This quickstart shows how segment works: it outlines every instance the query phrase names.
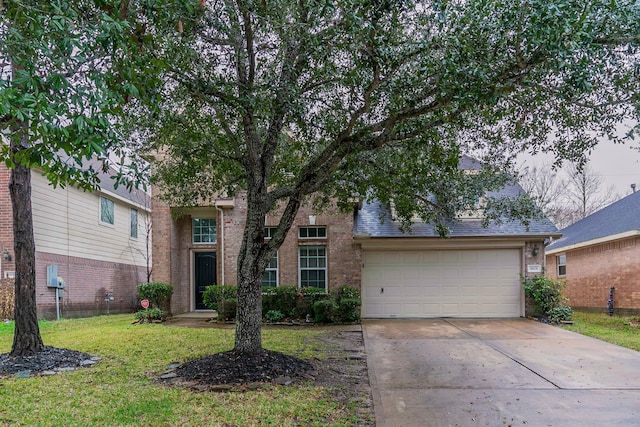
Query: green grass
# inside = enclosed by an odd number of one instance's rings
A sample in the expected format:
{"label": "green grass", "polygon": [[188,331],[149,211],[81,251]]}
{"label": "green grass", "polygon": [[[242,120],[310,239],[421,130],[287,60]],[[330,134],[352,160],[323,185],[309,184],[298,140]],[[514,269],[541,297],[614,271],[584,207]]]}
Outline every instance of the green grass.
{"label": "green grass", "polygon": [[608,316],[608,314],[602,313],[573,312],[573,318],[574,324],[570,325],[565,325],[564,328],[585,335],[593,337],[624,347],[640,351],[640,327],[632,324],[638,325],[638,316]]}
{"label": "green grass", "polygon": [[[132,325],[133,315],[115,315],[41,323],[41,332],[45,345],[73,349],[101,357],[101,361],[92,367],[50,377],[8,378],[0,380],[0,425],[49,426],[289,426],[345,426],[357,424],[353,409],[332,400],[332,390],[305,384],[283,387],[269,386],[256,391],[225,393],[201,393],[158,385],[152,381],[172,362],[179,362],[230,349],[233,345],[233,330],[212,328],[198,329],[175,327],[156,324]],[[320,357],[315,350],[319,345],[312,339],[319,331],[287,330],[263,330],[263,343],[266,348],[305,358]],[[0,328],[0,353],[10,351],[13,335],[13,325],[1,323]]]}

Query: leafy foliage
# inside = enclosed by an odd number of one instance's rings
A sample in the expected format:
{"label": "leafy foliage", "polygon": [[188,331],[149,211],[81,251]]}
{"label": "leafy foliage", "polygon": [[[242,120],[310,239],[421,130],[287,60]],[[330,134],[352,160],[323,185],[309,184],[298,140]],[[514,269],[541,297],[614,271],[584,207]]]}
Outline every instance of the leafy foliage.
{"label": "leafy foliage", "polygon": [[270,322],[276,322],[282,320],[285,316],[283,313],[278,310],[269,310],[265,315],[265,319]]}
{"label": "leafy foliage", "polygon": [[[353,199],[395,203],[397,215],[408,229],[414,216],[435,224],[442,236],[461,212],[476,209],[477,200],[508,183],[513,156],[522,151],[553,151],[558,163],[567,160],[582,162],[599,137],[614,136],[614,126],[626,117],[638,117],[637,49],[640,31],[640,11],[635,0],[583,2],[560,0],[499,1],[357,0],[330,2],[281,0],[270,2],[221,0],[215,2],[172,0],[164,2],[128,2],[118,17],[127,24],[121,28],[136,47],[118,49],[119,82],[135,100],[126,104],[126,120],[131,135],[148,152],[158,153],[155,179],[171,206],[195,206],[199,201],[246,191],[248,209],[238,262],[238,305],[242,314],[237,325],[236,349],[242,352],[259,351],[260,283],[262,273],[285,238],[303,201],[314,198],[319,206],[336,200],[342,208],[352,207]],[[526,222],[535,213],[526,197],[486,202],[491,218],[511,217]],[[269,241],[264,240],[265,215],[277,207],[283,208],[277,231]],[[458,169],[460,154],[469,154],[481,160],[481,167],[472,175]],[[113,28],[121,22],[111,17]]]}
{"label": "leafy foliage", "polygon": [[151,307],[166,310],[169,308],[169,304],[173,289],[172,285],[158,282],[151,282],[138,285],[137,290],[139,300],[147,299],[150,301]]}
{"label": "leafy foliage", "polygon": [[141,323],[146,323],[144,322],[150,323],[153,321],[164,321],[167,316],[165,311],[159,308],[156,307],[138,311],[134,314],[135,318]]}
{"label": "leafy foliage", "polygon": [[218,310],[220,304],[223,299],[237,299],[237,287],[233,285],[214,285],[210,286],[207,286],[203,294],[203,302],[209,309],[214,310]]}
{"label": "leafy foliage", "polygon": [[[73,184],[85,189],[95,189],[100,181],[100,176],[116,158],[119,164],[127,153],[119,128],[123,105],[130,96],[140,94],[138,88],[127,78],[119,58],[127,55],[133,48],[130,37],[136,31],[109,1],[91,2],[68,0],[58,0],[49,2],[32,2],[4,1],[0,7],[0,128],[4,139],[21,149],[12,151],[9,144],[0,145],[0,158],[9,168],[20,165],[30,168],[37,167],[54,186]],[[117,175],[125,181],[125,176],[142,179],[141,162],[127,162],[129,173],[123,170]],[[20,142],[21,135],[28,135],[28,143]],[[134,186],[134,181],[126,181],[127,185]]]}
{"label": "leafy foliage", "polygon": [[[323,323],[344,322],[354,322],[360,320],[360,310],[361,302],[359,289],[347,286],[339,286],[330,289],[328,293],[323,289],[310,287],[300,288],[293,286],[282,286],[278,287],[264,287],[262,297],[263,318],[268,321],[278,321],[286,317],[300,319],[305,319],[309,314],[315,321]],[[228,285],[214,285],[206,288],[203,299],[206,305],[211,309],[218,310],[218,318],[222,320],[230,320],[235,319],[237,311],[237,287]]]}
{"label": "leafy foliage", "polygon": [[550,322],[555,323],[564,320],[571,320],[572,311],[571,307],[566,306],[567,299],[563,294],[565,283],[561,280],[556,280],[542,276],[531,277],[523,278],[523,283],[525,294],[532,298],[536,308],[540,314],[548,318]]}

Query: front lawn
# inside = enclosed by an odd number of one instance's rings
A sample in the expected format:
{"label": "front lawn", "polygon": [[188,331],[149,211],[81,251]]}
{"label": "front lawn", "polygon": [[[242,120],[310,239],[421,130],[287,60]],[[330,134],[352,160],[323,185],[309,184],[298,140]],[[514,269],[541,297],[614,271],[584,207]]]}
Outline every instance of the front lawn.
{"label": "front lawn", "polygon": [[[133,315],[115,315],[41,323],[41,332],[45,345],[76,350],[101,357],[101,361],[92,367],[48,377],[35,377],[24,379],[9,377],[0,380],[0,425],[93,426],[267,426],[327,426],[362,425],[363,421],[356,418],[353,409],[332,399],[332,390],[311,385],[269,386],[255,391],[224,393],[201,393],[158,385],[153,381],[173,362],[180,362],[233,348],[233,329],[198,329],[152,324],[132,325]],[[263,330],[263,340],[265,348],[297,356],[304,359],[319,357],[317,341],[312,338],[320,332],[309,329],[287,329],[283,330]],[[13,324],[0,324],[0,353],[10,352],[13,336]]]}
{"label": "front lawn", "polygon": [[575,311],[573,315],[574,324],[570,325],[564,325],[563,327],[569,330],[585,335],[593,337],[624,347],[640,351],[640,325],[638,325],[638,316],[610,316],[604,313],[593,313],[581,312]]}

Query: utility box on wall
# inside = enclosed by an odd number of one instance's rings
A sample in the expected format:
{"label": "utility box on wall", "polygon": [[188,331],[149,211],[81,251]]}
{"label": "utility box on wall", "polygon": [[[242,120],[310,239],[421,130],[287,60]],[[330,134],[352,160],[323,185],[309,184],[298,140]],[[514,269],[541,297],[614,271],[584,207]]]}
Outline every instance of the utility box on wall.
{"label": "utility box on wall", "polygon": [[57,265],[47,265],[47,286],[51,288],[64,289],[65,285],[63,278],[58,276],[58,270]]}

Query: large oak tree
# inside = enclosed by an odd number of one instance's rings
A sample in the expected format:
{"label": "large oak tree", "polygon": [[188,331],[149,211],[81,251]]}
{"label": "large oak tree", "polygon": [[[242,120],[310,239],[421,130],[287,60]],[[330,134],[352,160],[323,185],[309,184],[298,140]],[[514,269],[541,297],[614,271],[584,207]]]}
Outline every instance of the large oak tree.
{"label": "large oak tree", "polygon": [[[192,206],[224,193],[244,192],[249,207],[238,261],[238,304],[235,351],[247,354],[261,352],[261,281],[263,270],[281,245],[301,204],[313,199],[319,203],[331,201],[347,207],[353,199],[391,201],[406,225],[414,214],[437,224],[443,235],[458,212],[472,207],[483,194],[506,183],[503,172],[511,168],[512,155],[523,150],[553,152],[559,160],[581,161],[601,136],[614,135],[614,127],[623,117],[638,116],[638,44],[640,32],[640,10],[635,0],[607,1],[537,0],[459,0],[455,1],[359,0],[205,0],[156,3],[142,14],[150,42],[139,51],[154,68],[154,79],[161,82],[152,97],[130,104],[137,137],[147,148],[162,153],[155,176],[172,206]],[[487,200],[487,218],[527,218],[534,210],[523,200]],[[463,152],[483,160],[484,171],[471,175],[458,170],[458,158]],[[278,206],[283,211],[276,234],[266,241],[263,234],[265,215]]]}
{"label": "large oak tree", "polygon": [[77,1],[55,0],[46,2],[27,0],[0,0],[0,132],[2,139],[0,146],[0,159],[11,169],[10,192],[12,206],[16,273],[15,278],[15,330],[11,356],[22,356],[37,353],[44,349],[37,322],[35,262],[35,249],[31,203],[31,169],[36,168],[54,185],[74,185],[86,190],[96,189],[101,171],[86,165],[88,159],[102,159],[104,171],[108,170],[109,159],[126,154],[117,133],[118,118],[126,98],[133,89],[122,79],[118,61],[132,44],[131,37],[137,30],[127,25],[128,12],[120,1]]}

